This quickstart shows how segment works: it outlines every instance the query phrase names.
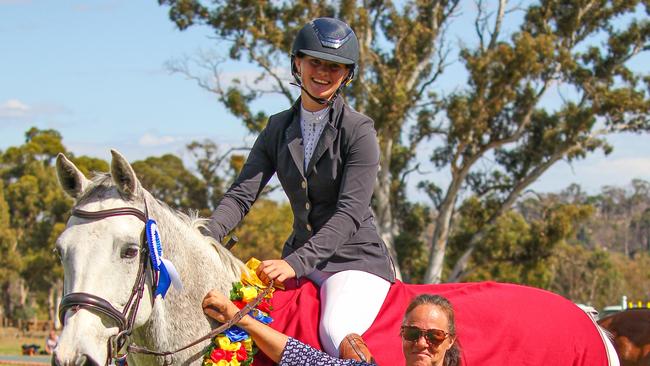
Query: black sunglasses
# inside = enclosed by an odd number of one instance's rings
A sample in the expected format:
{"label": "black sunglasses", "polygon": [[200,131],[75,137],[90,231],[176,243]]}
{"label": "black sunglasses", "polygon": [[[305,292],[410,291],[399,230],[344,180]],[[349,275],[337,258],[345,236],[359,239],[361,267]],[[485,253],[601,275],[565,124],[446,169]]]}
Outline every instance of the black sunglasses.
{"label": "black sunglasses", "polygon": [[403,339],[407,341],[414,342],[418,341],[420,337],[424,337],[428,344],[432,346],[437,346],[441,344],[450,334],[440,329],[423,329],[413,326],[401,326],[400,334]]}

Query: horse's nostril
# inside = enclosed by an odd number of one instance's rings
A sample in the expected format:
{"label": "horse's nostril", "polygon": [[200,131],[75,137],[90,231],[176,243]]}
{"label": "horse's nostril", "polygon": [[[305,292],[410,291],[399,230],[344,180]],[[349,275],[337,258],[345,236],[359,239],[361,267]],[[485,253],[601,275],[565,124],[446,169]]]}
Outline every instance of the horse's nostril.
{"label": "horse's nostril", "polygon": [[91,357],[85,354],[84,354],[77,360],[76,365],[81,366],[99,366],[99,364]]}

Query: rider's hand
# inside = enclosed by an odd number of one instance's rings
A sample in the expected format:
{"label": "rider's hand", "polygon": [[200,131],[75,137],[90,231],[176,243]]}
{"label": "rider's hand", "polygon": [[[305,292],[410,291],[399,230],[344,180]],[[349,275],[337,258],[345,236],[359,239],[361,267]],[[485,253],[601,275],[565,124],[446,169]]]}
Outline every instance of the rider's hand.
{"label": "rider's hand", "polygon": [[257,274],[260,279],[264,282],[268,284],[272,280],[282,283],[289,279],[297,277],[293,268],[284,260],[279,260],[268,260],[262,261],[257,270]]}
{"label": "rider's hand", "polygon": [[216,290],[211,290],[204,298],[202,302],[202,307],[205,314],[222,323],[225,323],[234,317],[239,310],[236,305],[220,292]]}

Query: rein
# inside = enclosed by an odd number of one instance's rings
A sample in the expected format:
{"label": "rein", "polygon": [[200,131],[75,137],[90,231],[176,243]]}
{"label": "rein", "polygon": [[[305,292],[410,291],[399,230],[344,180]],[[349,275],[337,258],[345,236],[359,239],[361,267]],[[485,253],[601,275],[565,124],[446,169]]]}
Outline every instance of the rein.
{"label": "rein", "polygon": [[[65,324],[65,316],[68,310],[76,311],[83,309],[102,314],[114,320],[118,325],[118,334],[109,337],[106,365],[110,364],[110,360],[124,360],[129,353],[137,353],[164,357],[164,365],[170,365],[174,361],[169,359],[175,354],[198,344],[213,337],[231,327],[239,321],[263,300],[273,286],[273,281],[270,282],[268,287],[258,294],[255,300],[250,302],[238,312],[232,319],[200,338],[187,345],[173,351],[154,351],[131,343],[127,345],[128,338],[132,333],[137,313],[145,288],[145,275],[149,254],[144,228],[141,239],[140,261],[136,279],[129,298],[122,311],[117,310],[110,302],[98,296],[83,292],[77,292],[66,294],[61,301],[58,314],[61,324]],[[148,220],[147,206],[145,200],[145,211],[130,207],[124,207],[95,211],[88,211],[77,209],[71,211],[72,216],[93,220],[99,220],[110,217],[121,216],[135,216],[146,224]],[[158,282],[158,274],[151,268],[153,284]],[[120,356],[119,351],[126,345],[126,353]],[[152,305],[156,297],[152,295]]]}

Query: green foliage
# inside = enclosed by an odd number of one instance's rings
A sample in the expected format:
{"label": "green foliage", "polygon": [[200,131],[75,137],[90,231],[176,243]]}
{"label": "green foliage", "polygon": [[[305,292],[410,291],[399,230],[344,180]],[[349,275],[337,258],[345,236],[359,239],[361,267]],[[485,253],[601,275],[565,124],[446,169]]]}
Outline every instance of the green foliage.
{"label": "green foliage", "polygon": [[238,237],[239,243],[234,247],[233,252],[236,256],[245,261],[251,257],[255,257],[261,260],[270,259],[276,259],[281,257],[281,253],[285,242],[292,230],[292,217],[291,208],[288,203],[280,203],[265,199],[259,199],[256,203],[253,210],[252,209],[242,222],[239,227],[234,230],[234,234]]}
{"label": "green foliage", "polygon": [[[14,309],[27,309],[36,305],[19,302],[20,298],[12,294],[9,284],[25,284],[25,290],[35,294],[48,292],[60,277],[61,273],[60,263],[52,253],[55,238],[61,231],[72,203],[59,188],[53,165],[57,153],[66,151],[62,143],[62,137],[57,131],[32,128],[26,132],[26,140],[24,144],[9,148],[0,155],[0,175],[2,179],[0,201],[0,233],[5,234],[0,241],[0,252],[2,252],[0,283],[3,290],[1,295],[4,313],[11,318],[20,314],[14,314]],[[10,219],[3,218],[6,211]]]}
{"label": "green foliage", "polygon": [[485,224],[496,204],[492,207],[476,198],[470,198],[462,204],[459,213],[459,222],[450,241],[450,257],[455,258],[467,249],[467,245],[480,229],[485,233],[482,239],[475,248],[466,278],[467,281],[492,280],[526,284],[549,289],[554,270],[550,265],[557,247],[563,245],[567,239],[574,238],[578,229],[593,213],[593,207],[585,205],[539,202],[533,203],[537,210],[536,217],[527,217],[516,211],[507,212],[486,228]]}
{"label": "green foliage", "polygon": [[190,209],[201,210],[206,214],[207,204],[207,192],[206,183],[198,179],[196,176],[186,169],[181,159],[174,155],[166,154],[160,157],[149,157],[142,161],[135,161],[132,166],[144,188],[148,190],[154,197],[166,203],[173,208],[186,211]]}
{"label": "green foliage", "polygon": [[4,283],[7,281],[11,281],[21,269],[21,263],[19,254],[17,251],[17,244],[15,230],[11,227],[10,223],[9,206],[4,197],[4,185],[3,181],[0,181],[0,283]]}
{"label": "green foliage", "polygon": [[233,153],[233,149],[227,151],[222,153],[217,144],[213,141],[207,139],[203,141],[194,141],[186,146],[188,150],[196,162],[196,169],[200,177],[206,185],[208,202],[206,206],[212,210],[215,208],[227,188],[227,185],[232,182],[241,169],[245,160],[244,156]]}
{"label": "green foliage", "polygon": [[[613,267],[621,273],[623,280],[612,287],[608,293],[612,298],[617,299],[624,295],[628,296],[631,301],[650,301],[650,271],[648,271],[650,264],[650,253],[647,251],[635,254],[632,258],[619,254],[612,254]],[[602,293],[602,289],[598,287],[598,293]]]}
{"label": "green foliage", "polygon": [[614,303],[620,298],[619,289],[623,282],[621,271],[623,267],[615,265],[609,253],[600,249],[590,250],[579,244],[573,244],[561,243],[556,249],[550,265],[553,272],[553,277],[548,288],[552,291],[559,293],[575,302],[592,304],[599,307]]}
{"label": "green foliage", "polygon": [[101,172],[105,172],[109,171],[109,163],[101,159],[85,156],[81,156],[79,157],[69,157],[72,161],[86,177],[92,177],[96,173]]}
{"label": "green foliage", "polygon": [[428,264],[427,245],[421,234],[426,232],[431,220],[431,215],[427,206],[421,204],[405,205],[400,215],[403,229],[395,238],[395,246],[397,250],[399,265],[402,270],[403,279],[405,282],[418,283],[422,280]]}

